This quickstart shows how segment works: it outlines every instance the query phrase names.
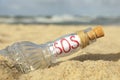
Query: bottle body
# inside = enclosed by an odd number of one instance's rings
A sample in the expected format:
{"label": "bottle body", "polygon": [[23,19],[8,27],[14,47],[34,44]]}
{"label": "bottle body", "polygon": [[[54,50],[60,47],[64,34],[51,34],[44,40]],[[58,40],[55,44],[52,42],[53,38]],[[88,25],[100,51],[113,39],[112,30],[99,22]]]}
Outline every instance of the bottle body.
{"label": "bottle body", "polygon": [[14,43],[14,44],[10,46],[5,49],[3,49],[7,52],[5,53],[4,53],[11,61],[14,65],[17,70],[23,73],[27,73],[31,71],[35,70],[39,68],[45,68],[49,66],[53,63],[57,63],[57,59],[61,57],[64,57],[70,55],[75,52],[79,50],[79,49],[83,47],[82,46],[81,40],[77,34],[75,33],[71,33],[73,34],[69,34],[61,37],[51,42],[48,42],[44,44],[40,44],[40,45],[27,41],[20,42]]}

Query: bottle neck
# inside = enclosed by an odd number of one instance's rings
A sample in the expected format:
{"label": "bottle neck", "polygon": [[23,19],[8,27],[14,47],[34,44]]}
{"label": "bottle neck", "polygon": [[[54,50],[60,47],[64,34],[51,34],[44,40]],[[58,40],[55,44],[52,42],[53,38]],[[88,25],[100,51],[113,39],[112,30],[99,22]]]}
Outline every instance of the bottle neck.
{"label": "bottle neck", "polygon": [[92,43],[96,41],[97,37],[96,38],[96,33],[91,29],[93,28],[90,28],[77,32],[77,36],[78,34],[81,39],[82,44],[82,48],[83,48]]}
{"label": "bottle neck", "polygon": [[65,35],[57,39],[52,42],[49,42],[45,44],[48,46],[49,53],[52,55],[53,58],[51,59],[55,58],[53,59],[58,59],[58,58],[67,56],[73,53],[74,52],[78,51],[82,46],[80,37],[75,33],[70,34],[66,35]]}

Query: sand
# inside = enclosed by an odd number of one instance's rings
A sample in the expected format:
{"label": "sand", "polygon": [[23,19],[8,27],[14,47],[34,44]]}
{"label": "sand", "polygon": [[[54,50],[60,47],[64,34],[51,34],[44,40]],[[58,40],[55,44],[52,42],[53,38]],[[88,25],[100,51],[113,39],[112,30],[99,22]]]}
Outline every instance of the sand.
{"label": "sand", "polygon": [[[98,40],[94,43],[80,51],[68,57],[62,58],[61,59],[63,62],[60,63],[50,67],[51,68],[39,69],[37,70],[29,73],[27,74],[21,74],[19,73],[14,69],[9,66],[9,67],[5,64],[6,62],[7,61],[3,59],[5,58],[0,58],[0,80],[120,80],[120,36],[119,38],[120,32],[120,27],[116,26],[106,26],[104,27],[105,33],[105,37]],[[31,41],[39,44],[44,43],[48,41],[51,41],[65,34],[66,34],[90,27],[92,27],[88,25],[84,26],[76,26],[74,25],[68,26],[44,25],[14,25],[0,24],[0,49],[2,49],[9,45],[13,44],[14,42],[23,41]]]}

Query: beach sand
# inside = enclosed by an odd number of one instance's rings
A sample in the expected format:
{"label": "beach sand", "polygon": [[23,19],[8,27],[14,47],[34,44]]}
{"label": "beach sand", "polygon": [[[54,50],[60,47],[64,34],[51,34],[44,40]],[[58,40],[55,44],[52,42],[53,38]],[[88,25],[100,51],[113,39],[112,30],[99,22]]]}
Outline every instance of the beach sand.
{"label": "beach sand", "polygon": [[[60,63],[50,67],[51,68],[39,69],[37,70],[29,73],[27,74],[21,74],[6,65],[6,61],[5,59],[0,57],[0,80],[120,80],[120,36],[120,27],[116,26],[105,26],[104,28],[103,26],[105,33],[105,37],[99,39],[94,43],[74,54],[68,57],[62,58],[60,59],[65,62],[62,62]],[[90,27],[96,27],[94,26],[88,25],[84,26],[74,25],[69,26],[55,25],[16,25],[0,24],[0,49],[2,49],[9,45],[13,44],[14,42],[25,41],[31,41],[39,44],[44,43],[48,41],[51,41],[63,35],[83,29]]]}

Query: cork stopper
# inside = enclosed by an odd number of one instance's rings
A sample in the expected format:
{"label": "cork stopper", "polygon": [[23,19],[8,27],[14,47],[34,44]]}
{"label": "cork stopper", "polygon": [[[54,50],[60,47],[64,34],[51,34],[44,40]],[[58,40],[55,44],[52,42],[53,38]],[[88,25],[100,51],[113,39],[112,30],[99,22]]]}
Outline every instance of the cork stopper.
{"label": "cork stopper", "polygon": [[101,26],[98,26],[92,29],[92,30],[87,32],[87,36],[88,35],[90,40],[95,40],[93,39],[99,38],[104,36],[104,34],[103,30]]}
{"label": "cork stopper", "polygon": [[99,38],[104,36],[104,34],[103,30],[101,26],[97,26],[99,27],[96,27],[92,30],[96,33],[96,37]]}
{"label": "cork stopper", "polygon": [[103,30],[101,26],[98,26],[94,28],[93,29],[89,28],[85,30],[78,31],[77,34],[81,39],[82,44],[82,48],[87,47],[85,46],[89,45],[90,41],[89,40],[93,41],[96,40],[96,39],[104,36],[104,34]]}

